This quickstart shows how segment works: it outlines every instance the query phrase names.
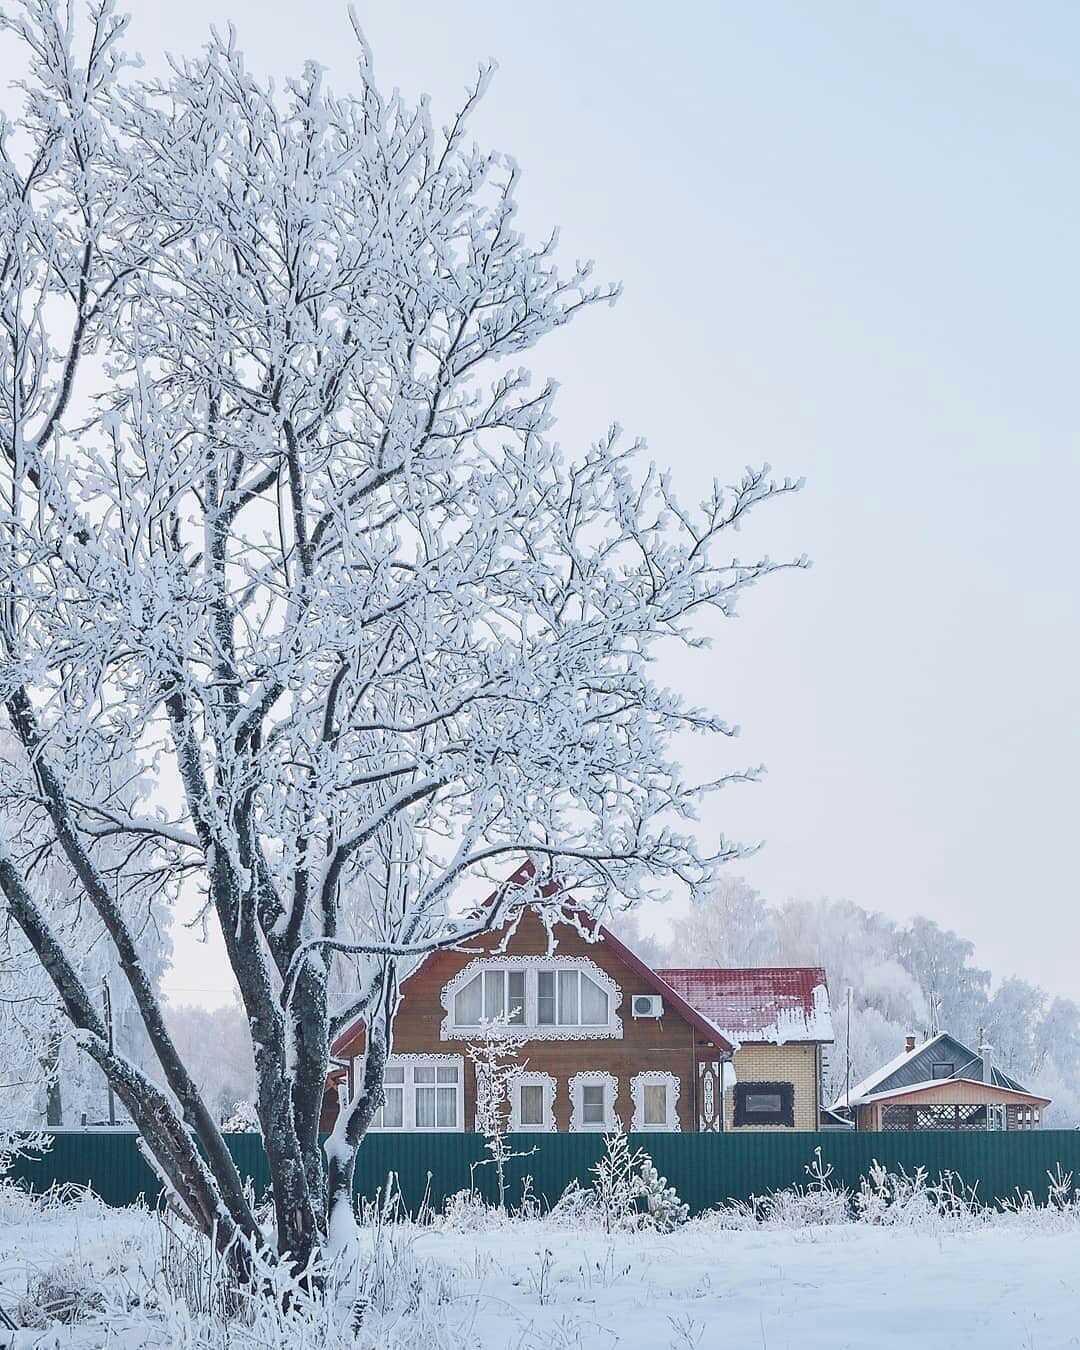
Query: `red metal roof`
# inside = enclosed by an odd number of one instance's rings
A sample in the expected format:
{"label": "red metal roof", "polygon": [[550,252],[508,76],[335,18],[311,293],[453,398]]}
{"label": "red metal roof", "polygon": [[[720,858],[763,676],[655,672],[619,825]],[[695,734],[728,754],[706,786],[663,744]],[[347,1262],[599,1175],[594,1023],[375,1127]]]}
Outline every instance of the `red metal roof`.
{"label": "red metal roof", "polygon": [[828,1006],[826,972],[820,967],[722,969],[712,968],[660,969],[657,974],[730,1039],[742,1042],[826,1041],[833,1039]]}

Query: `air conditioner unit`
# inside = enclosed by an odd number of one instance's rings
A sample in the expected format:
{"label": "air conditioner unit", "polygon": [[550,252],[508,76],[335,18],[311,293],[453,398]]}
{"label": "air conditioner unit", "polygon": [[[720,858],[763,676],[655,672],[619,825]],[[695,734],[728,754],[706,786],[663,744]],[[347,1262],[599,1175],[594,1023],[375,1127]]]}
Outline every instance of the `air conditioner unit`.
{"label": "air conditioner unit", "polygon": [[635,995],[632,1000],[632,1014],[634,1018],[661,1018],[664,1012],[662,996],[656,995]]}

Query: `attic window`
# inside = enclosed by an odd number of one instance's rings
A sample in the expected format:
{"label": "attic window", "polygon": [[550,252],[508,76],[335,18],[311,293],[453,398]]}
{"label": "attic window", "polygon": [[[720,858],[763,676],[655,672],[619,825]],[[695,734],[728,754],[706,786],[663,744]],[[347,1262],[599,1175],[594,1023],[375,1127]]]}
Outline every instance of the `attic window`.
{"label": "attic window", "polygon": [[576,969],[542,970],[537,972],[537,1025],[584,1026],[604,1026],[608,1021],[608,997],[606,992],[584,972]]}
{"label": "attic window", "polygon": [[955,1066],[952,1062],[942,1061],[933,1061],[931,1068],[931,1078],[936,1080],[939,1079],[951,1079],[955,1071]]}
{"label": "attic window", "polygon": [[472,1040],[485,1024],[501,1020],[511,1028],[520,1028],[526,1039],[563,1039],[622,1036],[622,1023],[616,1013],[621,993],[615,981],[594,962],[586,958],[552,956],[477,958],[450,980],[443,990],[442,1001],[447,1013],[441,1028],[442,1039]]}
{"label": "attic window", "polygon": [[505,1019],[509,1025],[523,1025],[525,1021],[525,972],[520,970],[489,969],[475,975],[455,996],[455,1022],[461,1026],[478,1026],[482,1023]]}

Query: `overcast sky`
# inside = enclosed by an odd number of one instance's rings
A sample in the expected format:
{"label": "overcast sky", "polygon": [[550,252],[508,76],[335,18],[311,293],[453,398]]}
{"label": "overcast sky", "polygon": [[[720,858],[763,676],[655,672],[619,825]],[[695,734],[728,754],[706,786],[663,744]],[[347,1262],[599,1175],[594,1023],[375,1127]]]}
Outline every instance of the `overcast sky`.
{"label": "overcast sky", "polygon": [[[980,962],[1077,997],[1077,693],[1077,396],[1080,389],[1080,173],[1080,7],[1072,3],[780,3],[481,3],[477,0],[382,0],[359,7],[381,84],[430,94],[443,121],[482,57],[501,68],[473,129],[483,143],[515,154],[522,168],[522,223],[538,233],[557,222],[568,257],[596,257],[600,274],[626,285],[618,308],[593,313],[531,355],[533,371],[562,380],[560,441],[573,452],[615,420],[648,438],[651,454],[693,493],[760,460],[808,479],[805,494],[761,515],[741,552],[810,553],[816,565],[752,593],[707,655],[669,675],[745,731],[707,771],[766,761],[768,781],[718,798],[706,827],[767,845],[740,869],[769,897],[833,895],[903,918],[920,911],[976,940]],[[309,55],[328,65],[338,86],[354,81],[350,29],[337,1],[136,0],[131,45],[147,55],[196,48],[211,25],[233,17],[252,68],[282,76]],[[222,986],[209,961],[183,944],[171,987],[182,1000]]]}

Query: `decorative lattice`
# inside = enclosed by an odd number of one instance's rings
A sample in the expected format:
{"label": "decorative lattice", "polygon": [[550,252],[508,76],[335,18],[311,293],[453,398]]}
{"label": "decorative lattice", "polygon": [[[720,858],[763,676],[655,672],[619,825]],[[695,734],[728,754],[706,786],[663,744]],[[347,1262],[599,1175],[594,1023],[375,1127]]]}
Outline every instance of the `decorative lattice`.
{"label": "decorative lattice", "polygon": [[935,1130],[986,1130],[991,1126],[986,1105],[970,1104],[925,1104],[921,1105],[899,1105],[885,1106],[882,1111],[881,1130],[886,1131]]}

